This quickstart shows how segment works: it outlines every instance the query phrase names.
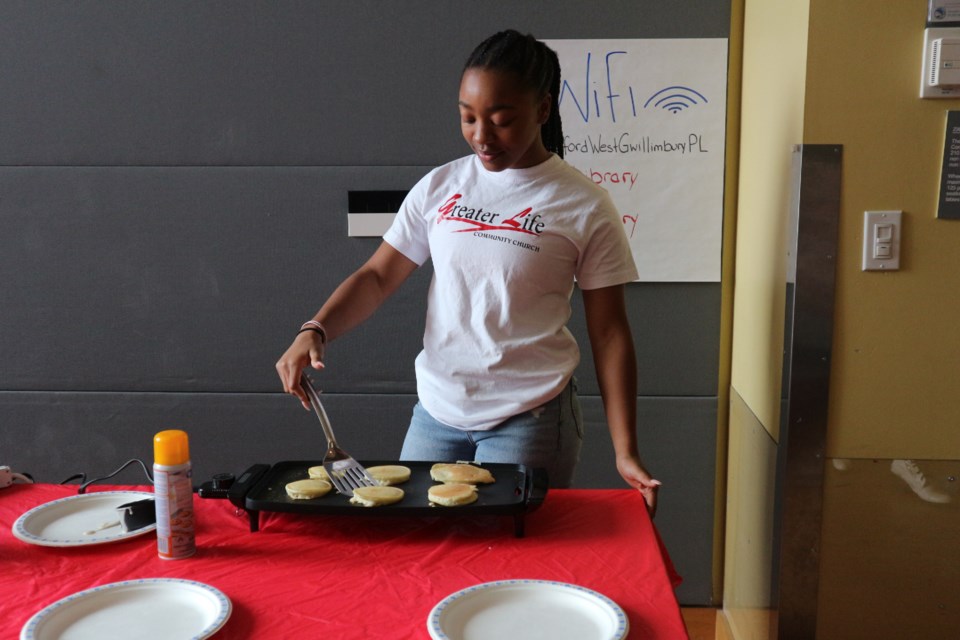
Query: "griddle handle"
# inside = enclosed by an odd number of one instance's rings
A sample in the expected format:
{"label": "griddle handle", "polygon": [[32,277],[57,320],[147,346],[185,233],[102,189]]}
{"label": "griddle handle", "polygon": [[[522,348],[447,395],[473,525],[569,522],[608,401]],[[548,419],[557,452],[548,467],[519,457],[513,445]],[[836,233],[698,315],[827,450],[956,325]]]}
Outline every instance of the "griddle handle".
{"label": "griddle handle", "polygon": [[527,513],[534,511],[539,508],[545,499],[548,489],[548,475],[546,469],[542,468],[533,468],[527,476],[527,480],[526,495],[527,495],[526,508]]}
{"label": "griddle handle", "polygon": [[246,496],[272,466],[265,464],[255,464],[242,473],[230,487],[228,491],[228,497],[231,503],[241,509],[246,509]]}

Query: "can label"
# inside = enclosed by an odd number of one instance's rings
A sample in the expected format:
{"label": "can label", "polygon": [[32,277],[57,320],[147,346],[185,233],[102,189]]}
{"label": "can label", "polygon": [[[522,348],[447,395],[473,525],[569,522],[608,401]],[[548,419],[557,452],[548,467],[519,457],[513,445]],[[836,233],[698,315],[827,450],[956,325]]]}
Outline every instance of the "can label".
{"label": "can label", "polygon": [[189,557],[195,553],[194,517],[192,483],[192,473],[190,468],[178,471],[164,471],[155,469],[154,484],[157,524],[158,553],[162,559],[177,559]]}

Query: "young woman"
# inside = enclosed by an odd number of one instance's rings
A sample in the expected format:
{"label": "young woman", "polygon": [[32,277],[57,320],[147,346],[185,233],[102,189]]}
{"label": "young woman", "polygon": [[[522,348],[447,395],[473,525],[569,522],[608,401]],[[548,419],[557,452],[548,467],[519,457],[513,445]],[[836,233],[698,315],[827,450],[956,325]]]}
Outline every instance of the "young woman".
{"label": "young woman", "polygon": [[556,53],[531,36],[504,30],[481,43],[468,58],[460,81],[459,104],[462,134],[474,153],[435,169],[413,187],[375,254],[336,289],[312,320],[308,321],[276,366],[285,390],[310,407],[297,381],[304,367],[321,368],[326,344],[366,320],[427,258],[433,261],[434,274],[429,293],[423,349],[416,360],[418,400],[400,457],[405,460],[505,462],[546,468],[551,486],[564,487],[570,484],[582,443],[582,421],[572,373],[579,362],[578,345],[566,326],[575,279],[582,291],[590,341],[619,472],[625,481],[642,492],[649,510],[654,511],[658,485],[640,461],[636,439],[636,368],[634,348],[625,310],[623,286],[637,275],[620,219],[608,195],[565,161],[558,104],[560,71]]}

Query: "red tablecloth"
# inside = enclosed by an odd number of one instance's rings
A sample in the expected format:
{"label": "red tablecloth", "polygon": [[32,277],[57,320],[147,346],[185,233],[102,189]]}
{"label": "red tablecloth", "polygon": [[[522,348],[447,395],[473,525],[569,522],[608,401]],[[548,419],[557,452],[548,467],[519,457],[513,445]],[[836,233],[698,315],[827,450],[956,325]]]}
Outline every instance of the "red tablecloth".
{"label": "red tablecloth", "polygon": [[[22,542],[10,532],[14,521],[30,508],[77,493],[77,486],[16,485],[0,490],[0,623],[3,638],[16,638],[29,617],[48,605],[76,592],[109,583],[142,578],[167,577],[195,580],[217,587],[231,599],[234,613],[215,637],[219,640],[258,638],[428,639],[426,620],[434,605],[452,592],[480,583],[509,579],[540,579],[574,583],[607,595],[626,611],[632,639],[671,639],[688,637],[672,588],[680,582],[638,495],[632,490],[550,490],[542,507],[526,517],[526,537],[514,538],[512,519],[498,516],[412,519],[395,517],[306,516],[289,514],[261,514],[261,531],[250,533],[248,517],[226,501],[195,497],[198,553],[192,558],[169,562],[158,558],[155,535],[150,534],[106,544],[64,548],[45,547]],[[123,488],[91,486],[88,492]]]}

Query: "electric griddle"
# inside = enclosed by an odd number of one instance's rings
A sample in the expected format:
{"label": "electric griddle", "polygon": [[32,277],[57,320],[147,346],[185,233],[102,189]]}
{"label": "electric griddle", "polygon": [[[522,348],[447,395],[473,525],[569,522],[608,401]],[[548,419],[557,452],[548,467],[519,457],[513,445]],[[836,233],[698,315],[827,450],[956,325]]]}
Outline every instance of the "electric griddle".
{"label": "electric griddle", "polygon": [[286,461],[273,464],[254,464],[235,479],[231,474],[219,474],[199,488],[199,497],[226,499],[248,513],[251,532],[259,531],[259,512],[283,512],[309,515],[435,517],[478,516],[513,516],[515,537],[524,537],[524,516],[538,509],[547,495],[548,483],[546,470],[517,464],[491,463],[471,463],[489,470],[497,482],[478,485],[478,500],[471,504],[453,507],[434,506],[427,499],[428,488],[438,483],[430,478],[430,469],[435,462],[423,461],[360,461],[365,467],[400,464],[411,469],[411,480],[397,485],[406,492],[403,500],[395,504],[377,507],[364,507],[350,503],[347,496],[332,491],[322,498],[294,500],[286,494],[285,484],[310,477],[307,469],[323,463],[315,461]]}

